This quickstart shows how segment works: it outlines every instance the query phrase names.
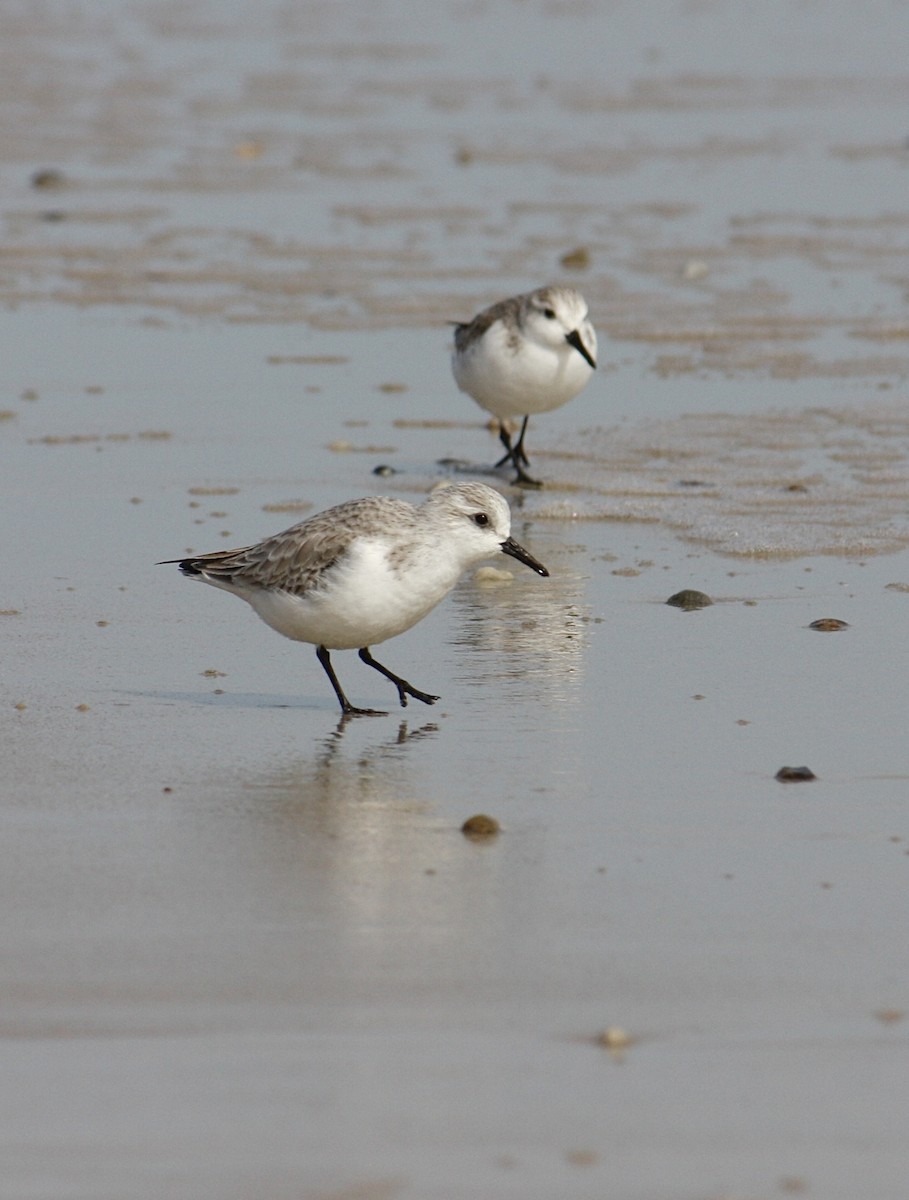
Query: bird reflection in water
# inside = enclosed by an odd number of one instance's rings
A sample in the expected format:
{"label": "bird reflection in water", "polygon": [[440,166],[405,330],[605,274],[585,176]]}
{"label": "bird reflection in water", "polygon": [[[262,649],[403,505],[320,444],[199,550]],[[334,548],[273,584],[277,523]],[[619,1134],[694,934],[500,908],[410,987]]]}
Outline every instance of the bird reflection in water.
{"label": "bird reflection in water", "polygon": [[[489,684],[526,684],[533,690],[527,701],[534,708],[541,703],[579,703],[591,619],[585,599],[584,577],[564,567],[553,571],[549,587],[535,591],[525,588],[517,575],[501,580],[486,575],[482,569],[455,589],[453,600],[459,616],[459,630],[455,647],[469,651],[459,675],[466,685],[483,688],[489,697],[495,698]],[[502,691],[503,703],[513,711],[517,694],[513,686]]]}

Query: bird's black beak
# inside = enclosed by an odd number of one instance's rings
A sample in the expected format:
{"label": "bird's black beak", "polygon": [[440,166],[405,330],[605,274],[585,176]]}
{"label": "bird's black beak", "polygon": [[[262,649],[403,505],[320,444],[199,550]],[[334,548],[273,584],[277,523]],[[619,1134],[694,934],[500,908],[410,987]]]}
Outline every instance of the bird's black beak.
{"label": "bird's black beak", "polygon": [[575,330],[566,335],[565,340],[574,348],[575,348],[588,363],[592,369],[596,369],[597,363],[585,346],[577,330]]}
{"label": "bird's black beak", "polygon": [[511,537],[501,543],[502,552],[516,559],[532,569],[542,576],[547,578],[550,574],[548,570],[525,549]]}

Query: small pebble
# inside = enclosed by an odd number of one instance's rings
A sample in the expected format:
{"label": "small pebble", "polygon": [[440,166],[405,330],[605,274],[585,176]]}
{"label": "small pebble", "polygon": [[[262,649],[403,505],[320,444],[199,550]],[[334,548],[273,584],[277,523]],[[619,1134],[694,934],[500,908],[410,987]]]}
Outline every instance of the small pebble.
{"label": "small pebble", "polygon": [[250,139],[236,143],[233,148],[233,152],[236,157],[245,161],[251,161],[259,158],[265,153],[265,147],[263,143],[254,139]]}
{"label": "small pebble", "polygon": [[62,171],[55,169],[46,168],[48,169],[40,169],[34,172],[31,177],[31,186],[37,189],[52,189],[62,187],[65,183],[65,177]]}
{"label": "small pebble", "polygon": [[489,585],[509,584],[513,582],[514,576],[510,571],[490,566],[484,566],[477,569],[474,575],[474,581],[480,584]]}
{"label": "small pebble", "polygon": [[878,1021],[884,1024],[891,1024],[896,1023],[904,1019],[906,1014],[903,1010],[890,1008],[877,1011],[874,1015]]}
{"label": "small pebble", "polygon": [[817,777],[809,767],[805,766],[792,767],[784,766],[779,769],[775,777],[779,782],[798,782],[815,780]]}
{"label": "small pebble", "polygon": [[804,1178],[791,1176],[784,1176],[779,1181],[779,1190],[785,1193],[794,1194],[806,1193],[809,1189],[809,1184]]}
{"label": "small pebble", "polygon": [[574,270],[584,270],[588,268],[591,260],[589,250],[585,247],[581,246],[563,254],[560,259],[560,262],[563,267]]}
{"label": "small pebble", "polygon": [[842,620],[834,618],[821,618],[811,622],[808,628],[818,631],[839,631],[849,628],[848,623]]}
{"label": "small pebble", "polygon": [[483,840],[494,837],[500,832],[500,825],[495,819],[485,814],[475,814],[464,821],[461,827],[461,831],[464,835],[472,840]]}
{"label": "small pebble", "polygon": [[375,467],[372,472],[373,475],[381,477],[389,477],[394,475],[397,473],[395,468],[386,464],[380,464]]}
{"label": "small pebble", "polygon": [[586,1149],[573,1149],[565,1152],[565,1160],[569,1165],[581,1167],[588,1167],[596,1165],[599,1160],[599,1156],[595,1151]]}
{"label": "small pebble", "polygon": [[597,1044],[611,1051],[623,1051],[633,1044],[635,1039],[623,1028],[616,1026],[610,1026],[603,1030],[596,1039]]}
{"label": "small pebble", "polygon": [[709,270],[707,263],[701,260],[693,259],[687,262],[683,268],[681,273],[684,280],[689,281],[698,281],[707,277]]}
{"label": "small pebble", "polygon": [[639,1040],[618,1025],[609,1025],[596,1037],[596,1044],[609,1052],[616,1062],[624,1061],[626,1050]]}
{"label": "small pebble", "polygon": [[712,605],[714,603],[709,596],[702,592],[692,589],[683,589],[667,599],[666,604],[683,609],[685,611],[692,611]]}

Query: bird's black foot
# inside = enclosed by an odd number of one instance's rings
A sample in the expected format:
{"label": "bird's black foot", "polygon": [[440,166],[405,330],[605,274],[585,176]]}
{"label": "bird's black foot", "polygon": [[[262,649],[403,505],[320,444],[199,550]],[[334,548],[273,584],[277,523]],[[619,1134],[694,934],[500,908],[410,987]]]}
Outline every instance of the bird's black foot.
{"label": "bird's black foot", "polygon": [[436,703],[440,698],[439,696],[428,694],[414,688],[405,681],[398,679],[397,684],[400,702],[402,707],[407,707],[407,697],[408,695],[428,705]]}
{"label": "bird's black foot", "polygon": [[514,486],[521,486],[531,488],[543,488],[543,482],[530,477],[523,469],[523,467],[515,463],[516,472],[516,477],[512,482]]}
{"label": "bird's black foot", "polygon": [[503,427],[500,431],[500,440],[507,451],[495,465],[501,467],[510,462],[516,471],[516,477],[513,482],[516,485],[531,487],[542,487],[541,482],[535,480],[527,474],[524,468],[531,464],[524,450],[524,439],[529,418],[525,417],[518,440],[513,445],[509,432]]}
{"label": "bird's black foot", "polygon": [[362,647],[359,652],[359,656],[363,662],[377,670],[396,686],[398,693],[401,707],[407,707],[407,697],[410,696],[428,705],[434,704],[440,697],[422,692],[411,685],[405,680],[395,674],[372,657],[369,647]]}
{"label": "bird's black foot", "polygon": [[388,716],[387,712],[356,707],[349,702],[338,680],[330,659],[329,651],[323,644],[317,647],[317,658],[325,671],[331,683],[341,707],[342,715],[342,722],[350,717],[359,716]]}

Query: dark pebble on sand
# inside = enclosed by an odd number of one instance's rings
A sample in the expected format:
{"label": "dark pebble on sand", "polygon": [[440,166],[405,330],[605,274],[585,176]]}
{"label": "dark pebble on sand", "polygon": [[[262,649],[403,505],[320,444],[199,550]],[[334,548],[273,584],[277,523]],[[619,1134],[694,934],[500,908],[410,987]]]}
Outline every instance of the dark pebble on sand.
{"label": "dark pebble on sand", "polygon": [[702,592],[692,589],[683,589],[667,599],[666,604],[688,611],[692,611],[712,605],[714,603],[709,596]]}
{"label": "dark pebble on sand", "polygon": [[484,840],[496,836],[500,831],[500,825],[495,819],[485,814],[476,814],[464,821],[460,831],[471,840]]}
{"label": "dark pebble on sand", "polygon": [[808,628],[818,631],[838,631],[848,629],[848,623],[842,620],[834,618],[821,618],[811,622]]}
{"label": "dark pebble on sand", "polygon": [[817,778],[811,769],[806,766],[791,767],[787,766],[782,766],[775,775],[776,780],[787,783],[794,782],[812,781]]}
{"label": "dark pebble on sand", "polygon": [[586,270],[590,265],[591,259],[589,250],[586,247],[580,246],[572,250],[567,252],[561,256],[560,262],[563,267],[574,270]]}
{"label": "dark pebble on sand", "polygon": [[31,177],[31,186],[37,189],[50,189],[62,187],[65,183],[65,177],[62,171],[55,169],[48,168],[36,170]]}

